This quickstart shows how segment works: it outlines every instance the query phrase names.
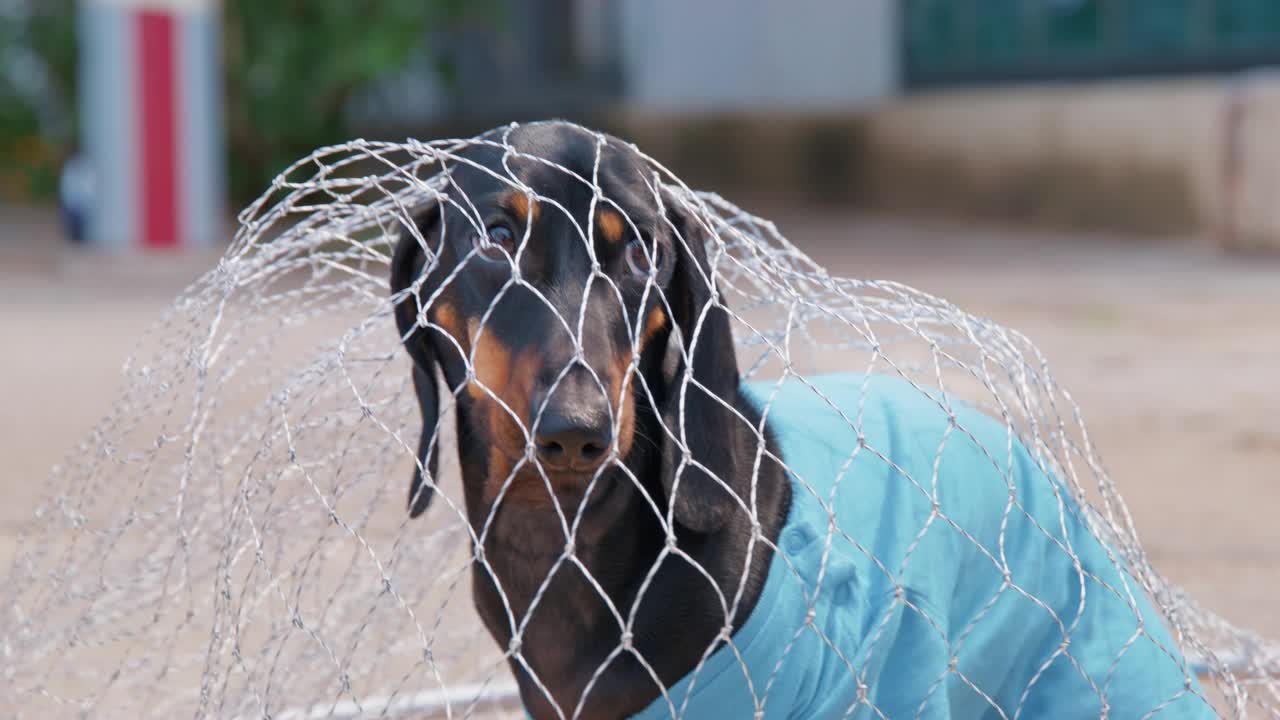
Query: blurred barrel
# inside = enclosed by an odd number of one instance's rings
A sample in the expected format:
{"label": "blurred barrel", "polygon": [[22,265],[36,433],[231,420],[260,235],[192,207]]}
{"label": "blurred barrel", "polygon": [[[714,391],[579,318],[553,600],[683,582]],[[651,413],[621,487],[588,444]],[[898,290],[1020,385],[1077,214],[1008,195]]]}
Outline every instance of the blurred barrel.
{"label": "blurred barrel", "polygon": [[220,24],[216,0],[82,0],[79,9],[81,129],[84,156],[93,180],[85,232],[90,244],[109,249],[181,249],[211,245],[223,239],[224,187]]}

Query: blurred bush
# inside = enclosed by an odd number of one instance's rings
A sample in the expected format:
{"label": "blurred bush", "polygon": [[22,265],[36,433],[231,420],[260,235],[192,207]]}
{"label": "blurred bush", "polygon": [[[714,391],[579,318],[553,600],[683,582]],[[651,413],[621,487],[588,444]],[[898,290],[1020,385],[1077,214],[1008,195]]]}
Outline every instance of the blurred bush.
{"label": "blurred bush", "polygon": [[0,7],[0,196],[20,199],[50,197],[56,190],[58,169],[72,148],[76,137],[75,108],[76,53],[74,0],[31,0]]}
{"label": "blurred bush", "polygon": [[[289,163],[319,146],[349,139],[343,109],[354,93],[375,80],[403,68],[417,53],[426,51],[427,31],[454,23],[466,12],[477,12],[466,0],[310,0],[306,2],[227,0],[225,10],[228,132],[232,197],[240,202],[257,195]],[[436,68],[447,80],[451,69],[441,61]]]}
{"label": "blurred bush", "polygon": [[[223,7],[228,162],[231,198],[238,204],[259,194],[285,165],[317,147],[349,138],[343,110],[349,98],[366,84],[398,70],[427,49],[431,29],[445,27],[467,14],[493,13],[494,3],[468,3],[464,0],[224,0]],[[76,146],[76,100],[77,24],[74,0],[19,0],[15,3],[0,3],[0,196],[19,199],[49,199],[56,190],[58,169]],[[450,69],[441,62],[436,67],[447,82]]]}

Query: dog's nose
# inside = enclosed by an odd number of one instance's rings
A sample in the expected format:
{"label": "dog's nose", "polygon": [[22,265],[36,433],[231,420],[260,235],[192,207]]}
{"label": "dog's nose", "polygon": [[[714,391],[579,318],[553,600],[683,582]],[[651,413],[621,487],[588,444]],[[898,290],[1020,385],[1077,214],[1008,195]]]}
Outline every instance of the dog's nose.
{"label": "dog's nose", "polygon": [[539,461],[549,469],[560,470],[571,469],[583,471],[593,470],[603,461],[612,442],[611,426],[607,414],[563,412],[549,407],[542,414],[535,426],[535,439]]}

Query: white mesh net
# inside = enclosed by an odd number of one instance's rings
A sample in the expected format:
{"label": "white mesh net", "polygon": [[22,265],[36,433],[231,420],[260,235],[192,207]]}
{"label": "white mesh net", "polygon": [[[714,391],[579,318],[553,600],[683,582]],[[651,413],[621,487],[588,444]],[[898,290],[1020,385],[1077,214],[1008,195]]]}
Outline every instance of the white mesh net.
{"label": "white mesh net", "polygon": [[[143,338],[116,404],[60,468],[0,590],[0,713],[25,717],[523,717],[615,717],[645,709],[656,717],[1121,717],[1280,716],[1280,648],[1209,613],[1152,569],[1116,487],[1104,472],[1070,396],[1055,384],[1038,350],[1019,334],[899,283],[833,278],[764,221],[712,194],[692,192],[662,166],[617,140],[561,123],[505,127],[472,139],[397,144],[359,141],[320,150],[291,167],[241,218],[241,228],[221,263],[180,297]],[[428,473],[414,500],[421,518],[405,512],[405,485],[417,469]],[[733,349],[746,394],[736,396]]]}

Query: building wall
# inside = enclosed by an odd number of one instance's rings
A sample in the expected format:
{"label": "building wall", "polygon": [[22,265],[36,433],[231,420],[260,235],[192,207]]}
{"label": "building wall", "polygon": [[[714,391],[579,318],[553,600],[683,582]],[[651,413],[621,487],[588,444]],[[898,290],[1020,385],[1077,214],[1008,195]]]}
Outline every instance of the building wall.
{"label": "building wall", "polygon": [[868,116],[864,134],[868,191],[874,204],[891,209],[935,209],[942,212],[1015,219],[1069,226],[1146,230],[1157,234],[1193,232],[1213,226],[1221,204],[1222,125],[1226,87],[1219,78],[1185,78],[1173,80],[1136,80],[953,91],[909,96]]}
{"label": "building wall", "polygon": [[898,83],[898,37],[895,0],[698,0],[618,0],[625,105],[655,112],[790,111],[829,111],[864,107],[896,92]]}

